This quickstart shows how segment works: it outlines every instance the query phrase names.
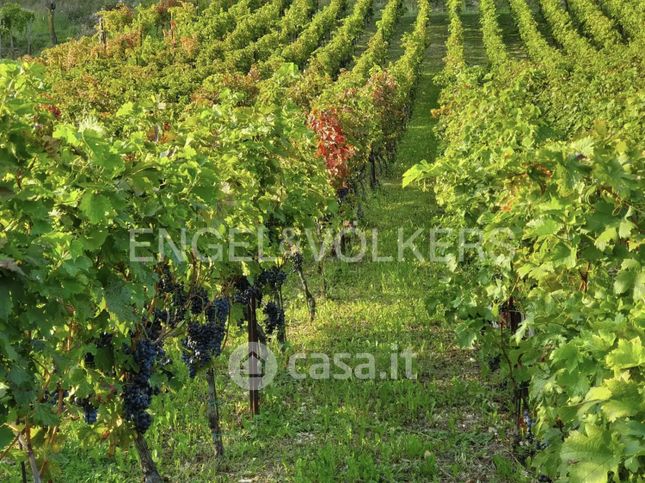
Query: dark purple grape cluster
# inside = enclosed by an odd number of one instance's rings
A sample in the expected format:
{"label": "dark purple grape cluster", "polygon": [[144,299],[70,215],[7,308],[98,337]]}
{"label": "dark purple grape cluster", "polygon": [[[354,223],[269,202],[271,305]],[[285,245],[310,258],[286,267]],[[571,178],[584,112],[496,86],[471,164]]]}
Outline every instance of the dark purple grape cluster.
{"label": "dark purple grape cluster", "polygon": [[530,442],[528,443],[533,443],[534,441],[534,434],[533,430],[534,426],[534,422],[528,410],[524,410],[523,417],[523,421],[526,428],[527,433],[526,434],[526,439]]}
{"label": "dark purple grape cluster", "polygon": [[206,318],[209,322],[215,322],[226,323],[230,310],[230,304],[227,298],[221,297],[216,299],[207,307],[205,312]]}
{"label": "dark purple grape cluster", "polygon": [[187,310],[188,296],[186,292],[181,284],[176,284],[172,293],[172,304],[173,308],[172,317],[170,320],[170,325],[174,327],[185,320]]}
{"label": "dark purple grape cluster", "polygon": [[99,337],[96,343],[98,349],[99,348],[111,348],[113,344],[113,335],[109,333],[102,333]]}
{"label": "dark purple grape cluster", "polygon": [[285,272],[278,267],[274,266],[269,269],[265,270],[259,275],[257,280],[257,284],[262,287],[267,287],[274,292],[278,291],[282,287],[286,280],[287,276]]}
{"label": "dark purple grape cluster", "polygon": [[227,316],[213,320],[209,320],[205,323],[194,321],[188,325],[187,336],[182,342],[183,347],[182,358],[188,368],[190,377],[194,379],[198,370],[204,367],[210,362],[213,357],[217,357],[221,353],[222,345],[226,331],[226,324]]}
{"label": "dark purple grape cluster", "polygon": [[[113,338],[112,334],[106,333],[102,333],[98,338],[93,341],[97,348],[111,348]],[[83,359],[86,367],[89,368],[95,368],[95,357],[93,353],[89,352],[85,354]]]}
{"label": "dark purple grape cluster", "polygon": [[194,315],[199,315],[203,313],[209,302],[208,292],[205,288],[199,287],[193,291],[190,298],[191,304],[191,313]]}
{"label": "dark purple grape cluster", "polygon": [[[58,405],[59,399],[59,389],[49,392],[48,396],[46,396],[47,400],[51,405],[56,406]],[[69,395],[69,391],[65,390],[63,393],[63,397],[64,399],[68,397]]]}
{"label": "dark purple grape cluster", "polygon": [[168,264],[163,264],[160,269],[159,281],[157,284],[157,293],[164,295],[170,295],[172,302],[172,310],[167,312],[164,317],[160,317],[163,323],[174,327],[185,319],[188,297],[182,284],[177,282]]}
{"label": "dark purple grape cluster", "polygon": [[244,305],[248,305],[253,297],[260,303],[262,296],[262,292],[260,288],[256,285],[251,285],[246,277],[242,277],[235,283],[235,294],[233,298],[234,302],[238,304]]}
{"label": "dark purple grape cluster", "polygon": [[90,352],[89,352],[84,355],[84,363],[87,368],[93,368],[95,365],[95,360],[94,356],[95,355]]}
{"label": "dark purple grape cluster", "polygon": [[159,280],[157,287],[159,292],[168,294],[174,292],[175,288],[175,283],[174,278],[171,272],[168,264],[163,264],[161,268],[161,272]]}
{"label": "dark purple grape cluster", "polygon": [[[84,415],[84,419],[86,423],[91,425],[97,422],[98,416],[98,411],[96,407],[92,404],[89,397],[84,398],[74,397],[72,402],[76,405],[82,407]],[[56,403],[58,397],[56,394]]]}
{"label": "dark purple grape cluster", "polygon": [[284,328],[285,322],[285,315],[283,309],[279,305],[272,301],[267,303],[263,310],[266,317],[265,327],[266,333],[270,335],[274,333],[276,329],[280,329]]}
{"label": "dark purple grape cluster", "polygon": [[162,361],[166,359],[166,355],[160,345],[148,339],[141,339],[136,342],[133,354],[134,360],[138,368],[137,372],[133,374],[125,387],[123,395],[125,417],[134,424],[136,431],[142,434],[146,432],[152,422],[152,418],[147,412],[152,400],[154,390],[150,383],[150,379],[153,373],[155,365],[158,361]]}
{"label": "dark purple grape cluster", "polygon": [[90,425],[91,425],[97,422],[98,414],[97,408],[94,406],[88,400],[83,406],[85,422]]}

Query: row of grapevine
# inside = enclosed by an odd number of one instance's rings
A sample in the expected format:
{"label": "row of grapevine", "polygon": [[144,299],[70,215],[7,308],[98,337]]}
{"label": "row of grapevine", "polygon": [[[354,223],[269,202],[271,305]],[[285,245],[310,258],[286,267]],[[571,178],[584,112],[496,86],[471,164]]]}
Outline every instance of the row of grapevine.
{"label": "row of grapevine", "polygon": [[643,40],[643,31],[642,26],[645,21],[645,12],[641,6],[620,0],[603,0],[602,2],[608,12],[618,23],[624,30],[631,40]]}
{"label": "row of grapevine", "polygon": [[243,49],[263,36],[272,32],[281,18],[284,8],[289,3],[285,0],[272,0],[264,5],[251,14],[241,19],[234,30],[219,42],[211,40],[205,47],[204,51],[207,55],[209,59],[220,59],[227,52]]}
{"label": "row of grapevine", "polygon": [[[531,462],[544,477],[573,482],[640,481],[645,467],[643,448],[645,341],[645,261],[642,248],[643,213],[642,180],[645,163],[642,150],[644,100],[642,94],[642,52],[637,43],[607,49],[600,55],[562,55],[545,43],[525,2],[511,0],[512,10],[533,61],[513,61],[497,55],[494,46],[500,46],[493,2],[481,2],[484,38],[494,69],[488,74],[453,63],[446,65],[447,83],[441,95],[438,130],[443,141],[435,164],[421,163],[405,173],[404,183],[420,182],[431,187],[444,214],[443,225],[477,230],[481,250],[447,265],[437,277],[448,281],[433,292],[436,313],[455,319],[462,343],[479,345],[483,360],[498,357],[518,401],[518,421]],[[548,10],[549,2],[544,1],[545,13],[561,42],[575,45],[572,23],[556,20],[563,11]],[[451,35],[458,39],[459,16],[451,15]],[[459,58],[460,44],[453,42],[448,58]]]}
{"label": "row of grapevine", "polygon": [[589,42],[578,34],[567,12],[562,6],[559,0],[540,0],[540,4],[545,17],[549,24],[553,35],[557,42],[562,45],[565,51],[570,55],[577,56],[575,55],[586,56],[593,55],[594,50]]}
{"label": "row of grapevine", "polygon": [[[247,264],[248,273],[238,264],[195,260],[191,247],[180,247],[181,259],[172,263],[172,282],[164,281],[157,262],[133,263],[129,255],[130,230],[141,229],[149,247],[138,250],[138,256],[156,259],[155,235],[164,229],[174,241],[181,240],[183,229],[194,233],[208,229],[195,247],[206,255],[222,234],[240,226],[264,226],[273,231],[285,225],[301,231],[323,216],[333,198],[323,165],[315,154],[312,136],[302,129],[304,114],[294,107],[266,104],[256,107],[237,107],[235,98],[221,100],[217,110],[207,109],[195,112],[161,138],[148,136],[154,125],[145,118],[153,107],[127,105],[117,116],[131,134],[114,138],[104,135],[99,124],[74,125],[61,122],[33,99],[44,98],[37,75],[14,66],[2,65],[2,83],[7,100],[3,102],[3,145],[19,155],[2,160],[2,175],[5,198],[0,216],[7,242],[2,247],[3,339],[2,357],[11,363],[3,399],[4,422],[17,439],[24,438],[41,472],[47,473],[48,455],[56,444],[56,427],[79,412],[70,401],[83,401],[84,407],[99,409],[95,433],[120,446],[133,436],[138,442],[151,423],[146,411],[153,391],[165,387],[161,345],[212,323],[197,311],[187,312],[196,301],[207,309],[218,296],[231,300],[238,290],[231,284],[238,276],[260,274],[260,264]],[[154,381],[138,379],[144,363],[155,367]],[[158,358],[138,359],[138,351],[153,344]],[[257,252],[257,239],[248,234],[246,256]],[[263,252],[281,257],[286,255],[271,243]],[[133,389],[140,392],[136,403],[127,399]],[[37,439],[39,447],[32,447],[30,439]],[[52,408],[51,397],[60,402]],[[214,353],[220,350],[215,339]],[[33,131],[34,118],[39,126]]]}
{"label": "row of grapevine", "polygon": [[391,36],[400,11],[400,1],[390,0],[387,4],[377,30],[370,41],[368,47],[356,61],[352,69],[341,74],[336,83],[324,90],[313,103],[310,121],[318,133],[331,131],[338,134],[319,141],[319,149],[326,154],[325,159],[334,176],[335,186],[342,192],[356,192],[368,175],[373,186],[377,181],[376,164],[385,162],[392,156],[396,140],[400,136],[402,127],[406,124],[412,89],[427,41],[426,37],[429,8],[426,2],[420,2],[415,27],[405,42],[405,51],[402,57],[393,64],[385,65],[387,41]]}
{"label": "row of grapevine", "polygon": [[613,22],[609,18],[604,15],[602,11],[596,3],[590,0],[568,0],[567,4],[577,18],[581,23],[584,29],[595,41],[600,46],[606,48],[612,48],[618,46],[622,41],[621,37]]}
{"label": "row of grapevine", "polygon": [[[332,0],[329,4],[316,15],[314,17],[299,37],[280,53],[276,55],[279,62],[291,62],[301,67],[303,67],[313,51],[321,44],[321,40],[330,34],[333,28],[336,24],[340,15],[345,9],[347,4],[346,0]],[[270,65],[276,62],[268,62]]]}
{"label": "row of grapevine", "polygon": [[332,76],[351,58],[356,40],[365,27],[365,23],[372,11],[373,5],[373,0],[357,0],[351,13],[343,22],[342,26],[336,31],[330,42],[314,52],[310,61],[309,66],[305,73],[312,72],[317,75],[321,72],[330,76]]}
{"label": "row of grapevine", "polygon": [[547,42],[540,33],[537,23],[533,17],[531,10],[525,1],[521,0],[509,0],[510,6],[515,18],[521,38],[526,46],[529,56],[536,61],[545,64],[550,64],[554,66],[559,66],[563,61],[562,55]]}
{"label": "row of grapevine", "polygon": [[268,33],[254,42],[252,42],[238,50],[230,50],[224,54],[224,71],[236,70],[242,72],[248,72],[253,64],[268,58],[285,43],[293,40],[304,26],[301,19],[310,17],[314,7],[312,0],[295,0],[280,21],[279,25]]}
{"label": "row of grapevine", "polygon": [[448,0],[448,13],[450,21],[449,30],[449,36],[446,42],[446,56],[444,60],[446,73],[458,72],[466,66],[465,62],[463,42],[463,27],[459,15],[461,4],[460,0]]}
{"label": "row of grapevine", "polygon": [[387,55],[388,42],[393,35],[395,26],[401,12],[401,0],[396,1],[392,0],[387,3],[383,11],[382,17],[378,23],[376,32],[369,41],[366,49],[363,53],[357,60],[351,71],[352,76],[362,79],[366,79],[371,68],[375,65],[384,65]]}
{"label": "row of grapevine", "polygon": [[[214,39],[221,39],[228,33],[237,27],[237,22],[245,17],[262,3],[258,0],[242,0],[231,5],[222,5],[217,2],[214,2],[208,6],[198,20],[195,29],[199,43],[203,44]],[[183,23],[187,29],[192,29],[193,25],[192,21]],[[195,11],[191,5],[185,5],[191,13]],[[160,19],[153,18],[156,25]]]}
{"label": "row of grapevine", "polygon": [[481,0],[480,4],[481,26],[483,41],[487,56],[493,66],[497,68],[504,68],[509,59],[507,50],[502,38],[501,31],[497,18],[496,6],[494,0]]}

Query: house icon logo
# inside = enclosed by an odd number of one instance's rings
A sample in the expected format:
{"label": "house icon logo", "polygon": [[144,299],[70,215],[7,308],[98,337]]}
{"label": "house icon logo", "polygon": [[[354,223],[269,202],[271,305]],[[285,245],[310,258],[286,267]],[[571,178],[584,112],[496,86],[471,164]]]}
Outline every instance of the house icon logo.
{"label": "house icon logo", "polygon": [[240,387],[247,390],[259,390],[269,385],[273,380],[277,372],[277,361],[272,351],[266,345],[259,343],[241,344],[234,350],[229,358],[228,369],[231,379]]}

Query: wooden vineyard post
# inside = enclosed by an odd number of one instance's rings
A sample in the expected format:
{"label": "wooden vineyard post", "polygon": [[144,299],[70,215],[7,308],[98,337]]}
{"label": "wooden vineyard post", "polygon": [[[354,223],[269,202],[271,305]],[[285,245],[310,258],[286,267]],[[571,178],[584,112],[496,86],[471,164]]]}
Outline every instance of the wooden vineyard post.
{"label": "wooden vineyard post", "polygon": [[257,354],[258,350],[257,310],[257,300],[255,294],[252,294],[249,300],[248,309],[248,355],[249,395],[250,411],[253,416],[259,414],[260,407],[259,402],[258,375],[259,377],[258,364],[259,354]]}
{"label": "wooden vineyard post", "polygon": [[56,3],[55,0],[50,0],[48,8],[48,24],[51,42],[52,46],[56,46],[58,42],[55,27],[55,20],[54,15],[56,7]]}

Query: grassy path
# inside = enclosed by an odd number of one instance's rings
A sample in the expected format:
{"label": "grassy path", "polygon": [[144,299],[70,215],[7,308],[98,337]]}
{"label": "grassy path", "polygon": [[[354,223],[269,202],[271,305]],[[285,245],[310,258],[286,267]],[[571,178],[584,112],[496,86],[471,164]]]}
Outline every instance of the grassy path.
{"label": "grassy path", "polygon": [[462,10],[461,17],[464,30],[464,54],[467,65],[472,66],[488,66],[488,60],[483,43],[483,35],[481,29],[478,6],[472,6]]}
{"label": "grassy path", "polygon": [[517,59],[528,59],[528,54],[522,40],[516,23],[507,1],[498,4],[498,11],[497,9],[498,20],[501,30],[503,40],[509,55]]}
{"label": "grassy path", "polygon": [[354,51],[354,56],[346,67],[349,69],[354,66],[355,61],[366,49],[370,40],[377,31],[377,22],[381,19],[386,0],[374,0],[371,13],[366,25],[362,33],[357,40]]}
{"label": "grassy path", "polygon": [[[294,304],[292,312],[297,322],[291,325],[292,351],[370,353],[376,359],[377,379],[368,381],[295,381],[279,376],[277,383],[266,391],[265,399],[278,402],[288,428],[284,443],[277,443],[275,474],[271,477],[310,481],[496,481],[513,480],[514,469],[506,450],[507,437],[491,388],[481,381],[480,371],[472,353],[456,348],[451,328],[429,317],[425,307],[426,296],[433,284],[432,266],[416,260],[409,252],[404,262],[376,263],[368,260],[353,264],[333,262],[326,267],[328,297],[319,301],[319,317],[313,325],[307,322],[302,301]],[[434,158],[437,147],[430,110],[437,106],[439,90],[432,78],[441,68],[447,29],[447,16],[440,11],[432,16],[430,29],[431,43],[423,65],[412,117],[406,133],[400,143],[396,162],[376,193],[365,203],[364,229],[378,230],[379,255],[396,255],[397,233],[400,228],[410,236],[418,228],[425,230],[425,240],[437,214],[428,194],[413,189],[403,190],[400,183],[402,172],[417,161]],[[393,345],[399,350],[409,347],[417,354],[415,367],[416,379],[382,380],[378,372],[388,368]],[[273,435],[280,425],[274,414],[254,421],[255,431]],[[312,271],[312,286],[319,287],[320,281]]]}
{"label": "grassy path", "polygon": [[402,41],[404,35],[413,29],[417,14],[418,11],[416,1],[412,0],[404,0],[402,3],[401,12],[391,40],[390,39],[389,46],[388,58],[393,62],[397,60],[404,52]]}
{"label": "grassy path", "polygon": [[538,26],[539,31],[547,42],[552,46],[556,48],[560,47],[552,35],[551,28],[547,21],[542,12],[539,4],[539,0],[533,0],[528,2],[533,12],[533,16]]}

